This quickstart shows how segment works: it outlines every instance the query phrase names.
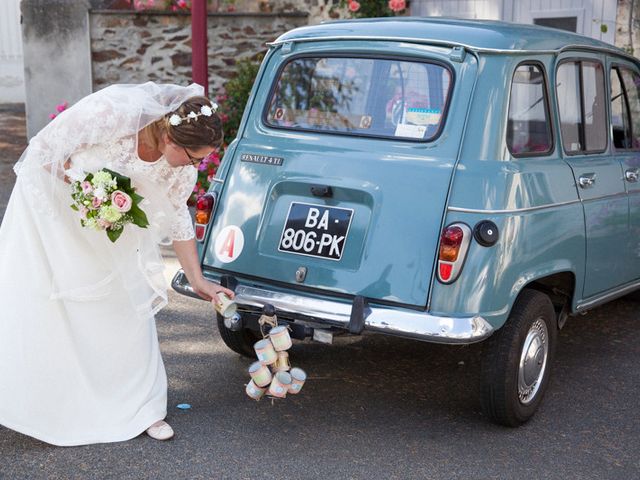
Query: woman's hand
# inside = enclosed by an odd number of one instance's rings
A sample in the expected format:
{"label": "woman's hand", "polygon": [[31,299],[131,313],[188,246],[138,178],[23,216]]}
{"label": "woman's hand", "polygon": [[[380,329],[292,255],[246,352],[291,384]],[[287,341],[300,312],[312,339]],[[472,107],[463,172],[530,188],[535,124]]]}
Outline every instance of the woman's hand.
{"label": "woman's hand", "polygon": [[221,292],[233,299],[235,295],[233,291],[223,287],[220,284],[206,280],[203,275],[201,269],[195,239],[181,241],[173,241],[174,250],[191,286],[196,294],[208,301],[215,300],[218,304],[220,299],[217,294]]}
{"label": "woman's hand", "polygon": [[207,301],[211,301],[215,297],[216,301],[219,301],[217,294],[221,292],[226,294],[229,298],[233,299],[235,295],[233,291],[224,287],[217,283],[208,281],[203,278],[194,285],[192,285],[193,290],[201,297]]}

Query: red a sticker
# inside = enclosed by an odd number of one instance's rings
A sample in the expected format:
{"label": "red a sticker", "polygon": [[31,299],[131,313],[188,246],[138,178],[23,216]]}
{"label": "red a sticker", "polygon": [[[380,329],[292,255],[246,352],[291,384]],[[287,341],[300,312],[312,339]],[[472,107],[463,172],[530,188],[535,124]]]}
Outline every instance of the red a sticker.
{"label": "red a sticker", "polygon": [[216,258],[223,263],[228,263],[234,261],[242,252],[244,245],[244,237],[242,231],[237,226],[231,225],[222,229],[216,237],[215,246],[214,245]]}

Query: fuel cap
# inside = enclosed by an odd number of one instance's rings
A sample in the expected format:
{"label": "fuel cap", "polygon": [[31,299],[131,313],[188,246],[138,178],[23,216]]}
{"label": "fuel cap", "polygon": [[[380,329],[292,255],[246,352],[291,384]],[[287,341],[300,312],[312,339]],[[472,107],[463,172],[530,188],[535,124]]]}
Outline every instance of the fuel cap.
{"label": "fuel cap", "polygon": [[485,220],[476,224],[474,228],[474,237],[479,244],[483,246],[488,247],[493,246],[497,242],[499,238],[499,234],[497,225],[491,221]]}

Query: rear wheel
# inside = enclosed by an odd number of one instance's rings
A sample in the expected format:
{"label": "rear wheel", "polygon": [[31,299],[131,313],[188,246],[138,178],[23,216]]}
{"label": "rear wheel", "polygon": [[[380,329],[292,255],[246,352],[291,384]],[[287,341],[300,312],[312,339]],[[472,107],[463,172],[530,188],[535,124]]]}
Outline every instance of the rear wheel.
{"label": "rear wheel", "polygon": [[499,424],[515,427],[524,423],[532,417],[540,404],[548,383],[557,340],[557,328],[554,308],[548,296],[536,290],[525,289],[518,298],[505,325],[486,341],[482,362],[481,377],[483,411],[493,421]]}
{"label": "rear wheel", "polygon": [[635,302],[640,302],[640,290],[635,290],[623,297],[625,299]]}
{"label": "rear wheel", "polygon": [[247,357],[254,358],[255,354],[253,347],[256,342],[262,338],[259,334],[249,329],[242,329],[238,331],[234,331],[226,327],[224,323],[224,317],[216,312],[218,329],[223,342],[233,351]]}

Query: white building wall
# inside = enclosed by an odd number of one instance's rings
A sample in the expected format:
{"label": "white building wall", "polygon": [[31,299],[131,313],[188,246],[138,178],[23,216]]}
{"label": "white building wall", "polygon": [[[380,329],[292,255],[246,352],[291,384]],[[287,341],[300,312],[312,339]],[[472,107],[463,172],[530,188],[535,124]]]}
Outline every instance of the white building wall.
{"label": "white building wall", "polygon": [[23,103],[25,99],[24,74],[21,30],[20,19],[20,0],[0,0],[0,103]]}
{"label": "white building wall", "polygon": [[411,0],[411,14],[415,16],[439,16],[472,19],[504,20],[503,15],[503,0]]}
{"label": "white building wall", "polygon": [[617,0],[411,0],[411,14],[419,16],[442,16],[475,19],[482,19],[501,20],[519,23],[533,24],[536,18],[564,17],[577,17],[577,33],[608,42],[613,44],[615,39]]}

